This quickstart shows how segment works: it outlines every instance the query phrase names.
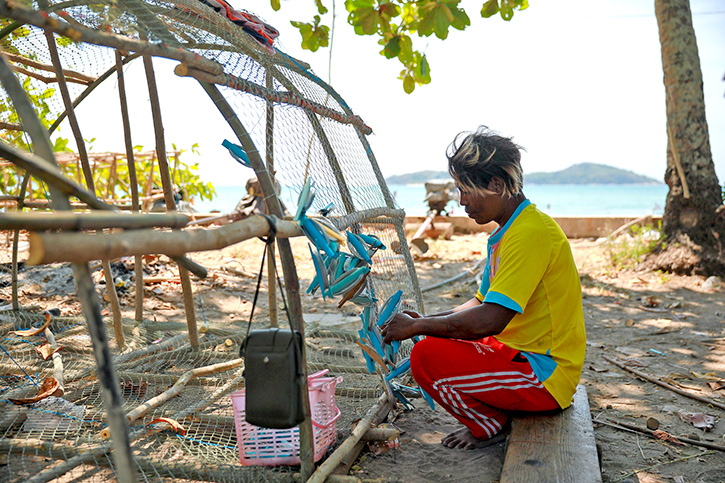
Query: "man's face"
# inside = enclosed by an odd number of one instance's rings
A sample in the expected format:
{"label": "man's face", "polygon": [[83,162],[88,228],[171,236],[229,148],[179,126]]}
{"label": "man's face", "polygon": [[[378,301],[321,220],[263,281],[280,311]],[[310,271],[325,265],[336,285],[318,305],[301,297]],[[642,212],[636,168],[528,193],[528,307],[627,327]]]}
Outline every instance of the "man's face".
{"label": "man's face", "polygon": [[492,193],[484,195],[478,192],[471,191],[459,186],[460,199],[460,203],[465,209],[468,216],[481,225],[494,221],[500,214],[502,202],[502,198],[500,194],[492,190],[494,182],[492,180],[487,187]]}

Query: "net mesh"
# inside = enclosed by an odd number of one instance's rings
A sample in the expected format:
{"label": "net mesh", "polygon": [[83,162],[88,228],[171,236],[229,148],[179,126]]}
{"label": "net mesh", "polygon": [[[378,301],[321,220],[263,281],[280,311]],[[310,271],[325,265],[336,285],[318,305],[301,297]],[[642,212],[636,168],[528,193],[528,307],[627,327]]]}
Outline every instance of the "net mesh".
{"label": "net mesh", "polygon": [[[187,62],[191,76],[217,84],[288,198],[281,199],[290,213],[307,179],[314,181],[318,190],[310,214],[334,202],[333,218],[347,216],[351,230],[377,235],[389,249],[376,253],[369,281],[380,304],[401,288],[411,308],[421,308],[419,291],[403,231],[403,215],[391,198],[365,136],[371,131],[332,88],[315,76],[304,63],[257,41],[245,30],[203,2],[193,0],[88,2],[81,0],[8,3],[0,0],[0,46],[35,106],[38,117],[52,131],[65,117],[66,108],[57,85],[45,28],[53,31],[71,99],[81,102],[94,86],[115,76],[116,49],[130,62],[138,51]],[[97,378],[92,342],[82,318],[52,317],[50,329],[61,349],[66,393],[31,404],[15,405],[9,400],[35,395],[44,378],[54,374],[54,359],[40,359],[37,349],[46,341],[40,336],[23,336],[11,332],[41,325],[44,316],[26,311],[0,312],[0,339],[4,350],[0,359],[0,480],[24,481],[34,476],[44,481],[61,476],[70,481],[115,479],[110,444],[105,436],[107,413]],[[130,439],[137,471],[143,480],[168,479],[222,481],[289,481],[294,467],[240,466],[231,394],[243,388],[242,365],[218,373],[190,378],[178,395],[153,408],[131,424]],[[125,320],[128,348],[121,352],[111,339],[110,346],[121,385],[123,409],[127,413],[168,390],[193,369],[235,360],[241,332],[212,325],[200,338],[200,350],[192,351],[182,323]],[[334,390],[342,416],[337,422],[337,446],[383,391],[379,374],[369,374],[354,331],[311,324],[306,329],[309,372],[327,369],[344,379]],[[4,141],[20,145],[27,141],[11,98],[0,82],[0,133]],[[170,418],[185,426],[185,434],[173,430],[158,418]],[[4,194],[18,194],[17,190],[4,181]],[[411,345],[403,344],[402,356],[408,355]],[[118,206],[129,200],[113,200]]]}

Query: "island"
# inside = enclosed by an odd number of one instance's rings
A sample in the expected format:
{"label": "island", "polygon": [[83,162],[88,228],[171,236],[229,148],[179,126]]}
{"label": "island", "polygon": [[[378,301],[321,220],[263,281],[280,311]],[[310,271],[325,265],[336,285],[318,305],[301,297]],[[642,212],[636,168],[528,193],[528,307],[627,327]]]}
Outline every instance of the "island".
{"label": "island", "polygon": [[[551,172],[537,172],[525,174],[524,179],[526,184],[662,184],[662,182],[649,177],[637,174],[631,171],[595,163],[579,163],[559,171]],[[435,180],[450,180],[451,178],[447,171],[439,171],[429,170],[386,177],[387,184],[395,184],[399,185],[410,184],[419,184]]]}

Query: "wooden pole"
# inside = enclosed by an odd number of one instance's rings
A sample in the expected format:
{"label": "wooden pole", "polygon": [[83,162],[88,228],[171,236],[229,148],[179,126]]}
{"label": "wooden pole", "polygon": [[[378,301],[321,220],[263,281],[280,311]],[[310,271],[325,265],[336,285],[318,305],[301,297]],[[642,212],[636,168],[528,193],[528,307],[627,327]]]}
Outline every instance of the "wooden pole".
{"label": "wooden pole", "polygon": [[[95,188],[92,171],[89,162],[84,140],[72,105],[59,55],[57,49],[53,33],[48,30],[44,30],[52,62],[55,69],[58,81],[58,85],[66,110],[68,120],[76,142],[83,170],[88,191],[95,194]],[[106,289],[113,315],[113,325],[116,342],[120,350],[125,349],[125,341],[121,310],[109,259],[102,260]]]}
{"label": "wooden pole", "polygon": [[[14,230],[13,237],[12,260],[11,285],[12,297],[12,304],[13,310],[19,310],[18,277],[18,262],[19,240],[19,236],[20,228]],[[17,208],[18,214],[22,213],[25,195],[30,179],[30,175],[26,171],[21,186]]]}
{"label": "wooden pole", "polygon": [[[262,188],[269,212],[282,220],[283,211],[270,177],[262,159],[251,138],[231,107],[213,84],[202,82],[200,83],[234,132],[248,156]],[[299,293],[299,282],[294,259],[289,241],[282,238],[277,239],[287,294],[287,300],[292,326],[300,332],[304,342],[304,324]],[[299,426],[300,434],[300,446],[301,474],[304,479],[311,475],[314,467],[314,444],[306,380],[307,374],[305,351],[305,344],[302,343],[302,371],[304,380],[300,384],[301,395],[305,419]]]}
{"label": "wooden pole", "polygon": [[349,437],[320,465],[312,476],[306,480],[309,483],[324,483],[327,478],[347,454],[351,451],[370,428],[373,420],[378,413],[388,402],[388,397],[386,392],[384,392],[373,407],[370,408],[362,420],[360,420]]}
{"label": "wooden pole", "polygon": [[[269,319],[270,327],[278,327],[277,285],[272,281],[276,280],[276,274],[275,243],[267,244],[267,269],[269,312]],[[273,157],[274,139],[274,104],[269,100],[266,101],[266,139],[265,148],[266,154],[266,165],[271,178],[272,184],[276,187]],[[265,81],[268,89],[273,88],[273,77],[269,71],[267,71]]]}
{"label": "wooden pole", "polygon": [[[176,206],[172,184],[167,160],[164,134],[159,97],[152,59],[149,55],[144,55],[143,58],[149,93],[156,140],[156,151],[159,163],[159,168],[167,211],[176,211]],[[198,337],[192,289],[188,270],[184,266],[178,265],[181,282],[190,342],[193,347],[198,347]]]}
{"label": "wooden pole", "polygon": [[[128,109],[123,68],[124,62],[120,52],[116,49],[116,68],[121,111],[128,170],[129,174],[129,182],[132,200],[132,212],[139,212],[139,190],[135,159],[131,135],[130,120]],[[140,323],[143,319],[143,308],[144,284],[141,282],[143,278],[143,264],[141,255],[135,255],[134,260],[135,292],[135,320]]]}
{"label": "wooden pole", "polygon": [[141,229],[157,227],[174,228],[180,228],[185,226],[190,218],[186,215],[176,213],[164,214],[128,214],[105,211],[95,211],[88,213],[60,212],[56,213],[3,213],[0,217],[0,230],[19,229],[25,229],[30,231],[39,230],[95,230],[106,228]]}
{"label": "wooden pole", "polygon": [[[112,435],[113,458],[116,465],[116,477],[122,483],[132,483],[136,481],[136,474],[125,417],[122,407],[119,382],[113,366],[97,295],[87,264],[73,264],[74,276],[79,296],[93,345],[97,373]],[[41,165],[50,167],[54,159],[47,132],[40,123],[23,89],[2,55],[0,55],[0,82],[12,100],[26,130],[29,134]],[[50,184],[49,189],[54,202],[59,210],[70,210],[70,204],[65,192],[60,189],[54,184]],[[0,141],[0,147],[5,148],[6,144]]]}

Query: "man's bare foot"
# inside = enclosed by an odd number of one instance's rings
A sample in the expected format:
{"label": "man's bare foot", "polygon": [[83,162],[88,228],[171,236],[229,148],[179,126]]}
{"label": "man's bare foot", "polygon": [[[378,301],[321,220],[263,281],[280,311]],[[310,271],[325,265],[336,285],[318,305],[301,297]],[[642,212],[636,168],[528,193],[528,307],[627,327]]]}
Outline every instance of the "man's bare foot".
{"label": "man's bare foot", "polygon": [[505,439],[507,435],[505,431],[501,432],[486,440],[479,439],[473,436],[471,432],[466,426],[447,435],[442,439],[441,443],[445,446],[456,449],[465,449],[467,450],[480,448],[495,444]]}

